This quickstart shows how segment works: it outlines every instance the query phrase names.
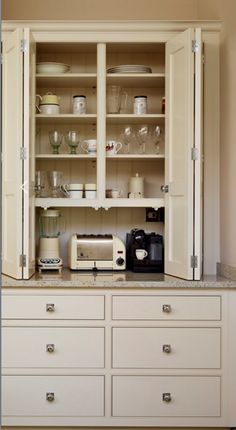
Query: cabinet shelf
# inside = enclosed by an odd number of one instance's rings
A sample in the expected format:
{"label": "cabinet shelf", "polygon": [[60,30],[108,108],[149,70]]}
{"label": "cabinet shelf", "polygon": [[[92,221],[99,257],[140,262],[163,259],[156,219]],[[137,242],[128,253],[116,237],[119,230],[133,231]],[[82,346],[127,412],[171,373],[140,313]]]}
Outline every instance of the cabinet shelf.
{"label": "cabinet shelf", "polygon": [[36,159],[51,159],[55,160],[60,159],[69,159],[73,160],[84,159],[90,159],[88,160],[94,159],[92,160],[96,159],[96,155],[82,154],[48,154],[44,153],[46,154],[36,154]]}
{"label": "cabinet shelf", "polygon": [[142,198],[138,199],[120,198],[117,199],[109,198],[104,199],[102,202],[95,199],[88,199],[84,198],[80,199],[64,198],[35,198],[35,207],[47,208],[54,207],[91,207],[97,209],[101,208],[108,209],[114,207],[149,207],[158,208],[164,206],[164,198]]}
{"label": "cabinet shelf", "polygon": [[106,157],[107,160],[118,160],[116,159],[123,160],[150,160],[159,159],[163,159],[165,158],[164,154],[116,154],[118,155],[110,156]]}
{"label": "cabinet shelf", "polygon": [[123,74],[119,73],[119,74],[107,73],[107,84],[113,84],[120,85],[124,87],[131,88],[143,87],[148,88],[165,88],[165,73],[135,73]]}
{"label": "cabinet shelf", "polygon": [[51,123],[58,124],[65,124],[86,123],[95,123],[97,119],[97,115],[95,114],[85,114],[81,115],[69,114],[47,115],[39,114],[36,114],[36,118],[38,123],[51,124]]}
{"label": "cabinet shelf", "polygon": [[42,88],[49,87],[57,88],[59,87],[63,88],[86,87],[96,87],[97,83],[97,73],[68,73],[66,74],[36,74],[37,84],[38,88],[44,87]]}
{"label": "cabinet shelf", "polygon": [[158,120],[158,123],[164,123],[165,118],[165,114],[147,114],[143,115],[127,114],[107,114],[106,116],[108,125],[109,124],[125,124],[128,122],[134,124],[141,124],[139,123],[151,124],[156,123]]}

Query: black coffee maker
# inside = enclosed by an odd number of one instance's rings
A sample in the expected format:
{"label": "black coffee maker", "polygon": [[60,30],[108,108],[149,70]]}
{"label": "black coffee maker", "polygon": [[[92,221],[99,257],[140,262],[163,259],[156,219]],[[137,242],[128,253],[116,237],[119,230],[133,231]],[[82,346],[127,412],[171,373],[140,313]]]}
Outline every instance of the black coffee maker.
{"label": "black coffee maker", "polygon": [[[126,240],[126,250],[127,268],[135,272],[155,272],[160,273],[164,272],[164,244],[162,236],[153,232],[151,233],[145,233],[145,231],[141,229],[132,229],[130,233],[127,233]],[[136,250],[145,250],[147,255],[141,259],[136,256],[142,252],[136,253]]]}

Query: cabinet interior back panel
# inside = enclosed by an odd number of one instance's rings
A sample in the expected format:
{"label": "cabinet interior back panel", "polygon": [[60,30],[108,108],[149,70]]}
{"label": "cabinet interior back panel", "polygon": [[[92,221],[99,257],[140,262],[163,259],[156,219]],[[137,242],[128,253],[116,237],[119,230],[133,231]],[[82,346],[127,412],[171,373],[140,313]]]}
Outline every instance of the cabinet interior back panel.
{"label": "cabinet interior back panel", "polygon": [[[97,67],[97,61],[96,46],[93,46],[86,51],[86,45],[79,45],[75,44],[75,46],[70,45],[68,48],[68,52],[59,51],[60,47],[53,45],[44,48],[38,49],[37,62],[53,62],[64,63],[70,65],[72,73],[96,73]],[[71,52],[69,49],[71,47]],[[91,53],[90,49],[93,51]]]}
{"label": "cabinet interior back panel", "polygon": [[[127,233],[133,228],[143,229],[147,232],[154,232],[163,235],[164,233],[163,223],[159,223],[145,222],[145,208],[112,208],[107,211],[101,209],[97,211],[91,208],[60,208],[61,214],[64,216],[66,224],[65,233],[60,236],[60,250],[64,265],[67,265],[68,242],[72,234],[76,233],[83,234],[106,234],[110,233],[116,235],[125,242]],[[38,216],[36,216],[37,237],[39,235]],[[38,244],[36,250],[36,255],[38,255]],[[40,209],[37,209],[37,215],[40,213]]]}

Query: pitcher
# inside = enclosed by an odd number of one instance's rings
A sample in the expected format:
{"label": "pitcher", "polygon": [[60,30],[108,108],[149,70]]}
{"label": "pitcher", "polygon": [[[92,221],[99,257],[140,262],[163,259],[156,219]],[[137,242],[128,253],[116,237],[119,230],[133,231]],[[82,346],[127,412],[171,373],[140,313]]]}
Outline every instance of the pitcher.
{"label": "pitcher", "polygon": [[107,113],[116,114],[121,112],[121,108],[125,113],[127,105],[128,95],[121,86],[111,85],[107,87]]}

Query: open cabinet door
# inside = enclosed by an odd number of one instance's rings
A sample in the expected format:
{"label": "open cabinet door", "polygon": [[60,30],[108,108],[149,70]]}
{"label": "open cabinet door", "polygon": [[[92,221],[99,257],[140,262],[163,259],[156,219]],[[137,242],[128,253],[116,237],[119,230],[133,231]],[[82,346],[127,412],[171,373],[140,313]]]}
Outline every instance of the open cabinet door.
{"label": "open cabinet door", "polygon": [[23,172],[24,176],[23,197],[23,210],[24,214],[23,233],[23,253],[25,257],[23,272],[23,278],[26,279],[30,278],[35,272],[35,194],[34,190],[35,178],[35,106],[35,84],[36,62],[36,44],[29,29],[24,29],[24,140],[23,144],[25,157],[24,162],[24,168]]}
{"label": "open cabinet door", "polygon": [[[200,124],[195,123],[195,118],[200,118],[200,96],[199,92],[201,87],[200,82],[201,77],[196,74],[196,56],[201,56],[200,50],[195,53],[193,47],[196,37],[194,29],[189,29],[167,42],[166,47],[166,151],[165,183],[166,187],[165,202],[165,273],[185,279],[193,280],[201,277],[201,270],[196,271],[195,265],[200,264],[200,250],[201,244],[200,235],[201,228],[200,191],[201,187],[200,172],[196,163],[201,163],[200,154],[196,157],[196,148],[201,143],[194,138],[201,135],[200,130],[195,134],[196,129]],[[196,199],[196,190],[199,194]],[[198,175],[194,174],[198,169]],[[194,82],[198,82],[197,87]],[[199,101],[195,105],[195,100]]]}
{"label": "open cabinet door", "polygon": [[3,45],[3,62],[2,105],[3,112],[2,149],[3,156],[2,163],[2,267],[3,273],[17,279],[22,279],[22,231],[23,217],[22,213],[23,203],[22,178],[23,180],[23,162],[21,155],[21,151],[23,139],[23,56],[21,50],[21,41],[23,37],[23,29],[17,29],[8,36]]}

